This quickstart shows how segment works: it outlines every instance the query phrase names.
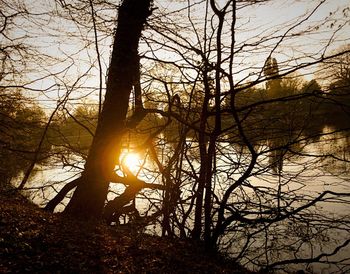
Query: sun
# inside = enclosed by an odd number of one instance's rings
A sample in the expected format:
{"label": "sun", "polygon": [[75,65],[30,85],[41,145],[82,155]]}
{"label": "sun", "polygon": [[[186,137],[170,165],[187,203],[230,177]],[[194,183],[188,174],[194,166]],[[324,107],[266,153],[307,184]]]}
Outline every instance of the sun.
{"label": "sun", "polygon": [[141,161],[140,156],[139,154],[132,152],[126,152],[122,157],[122,164],[126,166],[128,169],[132,171],[137,170],[139,169],[141,164],[140,161]]}

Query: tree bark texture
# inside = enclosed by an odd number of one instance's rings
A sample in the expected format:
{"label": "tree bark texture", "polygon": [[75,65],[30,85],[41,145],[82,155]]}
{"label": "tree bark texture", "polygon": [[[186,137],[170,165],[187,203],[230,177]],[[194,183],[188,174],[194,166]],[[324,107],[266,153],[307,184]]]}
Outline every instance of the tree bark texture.
{"label": "tree bark texture", "polygon": [[105,98],[102,111],[100,115],[96,131],[89,153],[81,179],[81,181],[74,193],[72,198],[66,208],[65,213],[87,219],[92,218],[100,218],[102,214],[108,191],[110,174],[114,172],[115,167],[118,163],[121,146],[121,140],[125,127],[126,114],[128,109],[129,99],[138,65],[138,45],[142,30],[147,18],[151,13],[151,4],[152,0],[124,0],[119,8],[117,29],[115,34],[112,55],[108,75]]}

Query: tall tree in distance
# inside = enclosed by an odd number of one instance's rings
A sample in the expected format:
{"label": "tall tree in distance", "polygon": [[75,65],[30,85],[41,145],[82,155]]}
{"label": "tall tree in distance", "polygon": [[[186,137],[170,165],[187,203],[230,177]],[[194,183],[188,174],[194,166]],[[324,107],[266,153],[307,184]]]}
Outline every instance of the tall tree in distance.
{"label": "tall tree in distance", "polygon": [[118,24],[115,35],[112,55],[109,70],[105,98],[102,111],[100,115],[96,131],[85,166],[85,169],[81,177],[77,188],[65,211],[66,213],[88,219],[91,218],[97,218],[101,216],[107,195],[110,180],[115,167],[118,162],[122,135],[125,128],[125,122],[128,106],[130,93],[134,84],[134,80],[138,72],[138,46],[141,33],[147,18],[151,13],[151,0],[124,0],[119,8],[118,20]]}
{"label": "tall tree in distance", "polygon": [[281,91],[281,79],[279,75],[279,71],[278,64],[276,58],[271,58],[273,57],[269,56],[266,61],[264,69],[265,78],[266,77],[270,79],[266,82],[266,87],[268,96],[271,98],[276,98],[280,95]]}

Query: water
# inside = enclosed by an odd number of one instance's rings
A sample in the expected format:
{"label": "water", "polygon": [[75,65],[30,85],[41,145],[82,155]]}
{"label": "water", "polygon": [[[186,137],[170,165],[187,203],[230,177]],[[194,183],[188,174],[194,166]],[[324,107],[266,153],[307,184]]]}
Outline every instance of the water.
{"label": "water", "polygon": [[[283,170],[279,173],[267,167],[271,164],[271,156],[266,145],[259,148],[261,154],[259,163],[244,184],[233,193],[230,201],[235,209],[241,213],[251,211],[243,216],[250,219],[275,216],[276,212],[263,215],[264,210],[281,207],[285,209],[280,214],[286,214],[286,210],[290,211],[308,203],[326,191],[331,191],[323,200],[312,206],[294,214],[294,216],[275,223],[266,222],[254,224],[244,224],[238,221],[232,223],[227,232],[221,239],[221,248],[235,257],[240,256],[240,263],[252,268],[258,268],[257,264],[266,265],[266,263],[273,264],[278,261],[292,260],[319,256],[323,254],[331,254],[335,248],[350,238],[350,187],[349,178],[350,163],[343,159],[349,159],[349,136],[342,133],[327,135],[333,129],[325,127],[323,131],[326,135],[312,142],[301,142],[296,149],[296,154],[285,154],[283,162]],[[218,143],[218,149],[221,153],[216,160],[214,184],[217,197],[222,197],[224,190],[233,180],[237,179],[245,169],[250,155],[245,151],[228,143]],[[33,200],[40,205],[44,205],[46,201],[51,199],[62,186],[61,181],[68,181],[77,176],[78,171],[74,169],[42,167],[42,171],[37,173],[27,186]],[[335,255],[324,257],[325,261],[344,260],[343,262],[331,267],[326,263],[318,263],[298,265],[294,269],[306,268],[323,273],[340,273],[350,271],[346,264],[350,264],[350,247],[344,247]],[[154,211],[156,207],[161,205],[162,191],[146,190],[141,193],[136,202],[137,207],[141,213]],[[141,179],[151,183],[162,183],[162,177],[158,174],[159,167],[151,162],[147,155],[146,163],[140,171],[138,167],[132,170]],[[197,144],[189,141],[186,145],[186,149],[188,156],[188,162],[184,161],[182,168],[189,172],[194,170],[198,172],[199,165],[196,152]],[[185,177],[182,183],[182,199],[189,198],[192,194],[193,178]],[[163,145],[159,151],[165,161],[170,158],[172,149]],[[124,190],[124,186],[120,184],[113,184],[110,199]],[[159,226],[150,227],[152,233],[159,233]],[[192,226],[193,214],[186,221],[188,227]],[[257,210],[257,204],[269,206]],[[66,201],[58,207],[56,211],[61,211]],[[185,201],[182,206],[187,209],[189,204]],[[180,221],[182,212],[177,211]],[[343,195],[333,195],[339,192]],[[287,268],[284,264],[280,268]]]}

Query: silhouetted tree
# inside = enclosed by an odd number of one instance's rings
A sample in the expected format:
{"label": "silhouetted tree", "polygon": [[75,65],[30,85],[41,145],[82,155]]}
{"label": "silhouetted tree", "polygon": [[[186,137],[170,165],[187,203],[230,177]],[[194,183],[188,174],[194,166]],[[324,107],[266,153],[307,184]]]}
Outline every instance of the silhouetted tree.
{"label": "silhouetted tree", "polygon": [[[345,52],[329,54],[328,49],[336,43],[336,37],[347,37],[345,20],[336,20],[348,10],[337,8],[324,20],[314,20],[322,6],[328,12],[327,2],[290,1],[287,5],[308,4],[307,11],[294,19],[282,17],[275,27],[275,20],[261,24],[262,19],[267,20],[265,15],[247,18],[247,14],[260,10],[260,4],[267,8],[276,1],[195,1],[157,2],[158,6],[141,36],[141,31],[150,12],[150,1],[124,0],[120,6],[108,76],[106,95],[92,143],[81,177],[65,185],[54,199],[45,207],[52,211],[73,187],[77,188],[65,212],[86,218],[100,218],[102,211],[108,222],[120,223],[120,216],[128,214],[134,221],[144,219],[144,226],[154,219],[157,228],[153,231],[174,237],[191,237],[199,241],[204,241],[208,249],[221,249],[235,257],[237,261],[261,268],[281,268],[294,263],[330,262],[331,256],[349,245],[349,217],[340,211],[330,215],[322,207],[330,203],[342,206],[348,204],[349,191],[337,187],[346,185],[346,172],[334,169],[330,180],[330,168],[337,167],[348,168],[348,152],[337,150],[336,146],[346,147],[345,128],[341,132],[322,126],[311,132],[309,125],[322,113],[317,106],[323,100],[333,101],[314,83],[304,88],[297,80],[298,76],[319,63],[342,56]],[[57,84],[50,90],[57,92],[59,99],[53,104],[60,107],[70,124],[76,115],[73,104],[93,90],[100,95],[103,88],[100,77],[103,71],[103,42],[113,32],[112,1],[78,1],[70,4],[59,0],[58,10],[81,34],[75,42],[81,51],[86,49],[88,69],[83,73],[78,73],[83,68],[76,53],[62,54],[57,60],[69,56],[61,63],[78,69],[73,72],[66,65],[61,73],[52,68],[50,78]],[[133,149],[139,148],[144,158],[138,172],[133,173],[117,161],[123,144]],[[98,85],[91,87],[80,83],[95,79],[94,75],[99,75]],[[114,183],[124,184],[122,192],[115,190]],[[115,199],[106,201],[109,188]],[[70,100],[71,92],[79,97],[76,101]],[[65,36],[73,40],[73,33]],[[144,187],[147,191],[139,192]]]}
{"label": "silhouetted tree", "polygon": [[[138,45],[142,30],[151,10],[151,0],[140,1],[130,0],[124,0],[119,8],[118,17],[118,23],[114,40],[113,50],[109,70],[105,98],[102,111],[99,118],[94,138],[85,164],[85,169],[80,179],[80,182],[65,210],[67,214],[74,215],[85,218],[98,218],[102,214],[108,191],[109,184],[120,154],[121,137],[125,128],[125,123],[131,90],[134,84],[134,79],[139,72],[137,71],[138,63]],[[133,184],[128,190],[132,189],[132,194],[127,195],[125,203],[129,202],[132,196],[136,195],[138,187]],[[109,208],[105,211],[107,215],[111,215],[114,209]]]}

